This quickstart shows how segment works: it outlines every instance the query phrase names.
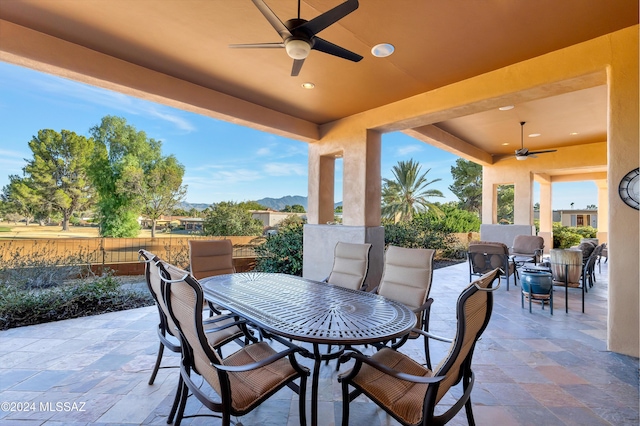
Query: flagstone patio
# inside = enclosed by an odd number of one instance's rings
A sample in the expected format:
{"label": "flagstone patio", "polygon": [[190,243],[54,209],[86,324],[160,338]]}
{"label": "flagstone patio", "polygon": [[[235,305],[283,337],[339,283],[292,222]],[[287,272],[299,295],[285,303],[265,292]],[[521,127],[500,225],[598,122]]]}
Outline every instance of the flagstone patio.
{"label": "flagstone patio", "polygon": [[[584,315],[580,311],[580,289],[570,289],[568,314],[564,310],[564,290],[556,289],[554,315],[534,304],[532,313],[521,307],[519,288],[511,285],[508,293],[504,285],[496,292],[492,320],[476,348],[473,364],[477,379],[472,396],[477,425],[639,425],[638,359],[609,352],[606,347],[607,291],[607,265],[603,264],[595,285],[586,296]],[[161,369],[153,386],[147,384],[158,347],[156,334],[157,314],[155,307],[144,308],[0,331],[0,425],[165,425],[178,379],[178,370],[174,368]],[[469,281],[467,263],[435,270],[431,296],[435,299],[431,316],[431,330],[436,334],[451,337],[455,323],[454,305],[458,294]],[[285,388],[253,412],[239,419],[243,425],[298,425],[297,407],[291,391]],[[319,412],[319,425],[339,425],[341,420],[341,395],[333,363],[322,367]],[[361,397],[352,404],[351,424],[369,426],[398,424],[374,404]],[[422,341],[410,341],[402,350],[423,362]],[[184,420],[184,425],[219,424],[221,420],[202,417]],[[432,359],[437,363],[447,351],[447,345],[434,342]],[[204,411],[196,400],[188,402],[187,414]],[[166,353],[163,365],[177,365],[179,360],[176,354]],[[450,424],[467,425],[464,409]],[[442,404],[452,403],[448,395]],[[224,353],[234,350],[228,346]]]}

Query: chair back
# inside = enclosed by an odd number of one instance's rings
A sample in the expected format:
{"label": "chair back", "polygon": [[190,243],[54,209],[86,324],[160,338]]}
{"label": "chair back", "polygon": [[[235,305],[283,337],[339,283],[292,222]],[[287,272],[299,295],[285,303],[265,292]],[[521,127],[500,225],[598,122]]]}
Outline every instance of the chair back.
{"label": "chair back", "polygon": [[[433,274],[433,261],[435,250],[431,249],[414,249],[389,246],[386,251],[382,278],[378,290],[378,294],[404,304],[412,309],[420,308],[427,300],[430,290]],[[419,314],[417,328],[421,328],[423,316]]]}
{"label": "chair back", "polygon": [[205,335],[202,316],[204,300],[202,289],[198,281],[187,272],[160,260],[158,265],[164,284],[164,296],[167,303],[167,308],[170,316],[177,327],[183,350],[181,363],[187,368],[191,368],[204,377],[219,395],[223,395],[218,374],[219,370],[211,367],[222,363],[218,355],[210,346]]}
{"label": "chair back", "polygon": [[469,243],[468,256],[471,274],[476,275],[484,274],[491,271],[496,268],[500,268],[508,275],[513,268],[513,265],[509,263],[509,250],[506,244],[498,242],[478,241],[473,241]]}
{"label": "chair back", "polygon": [[[476,343],[488,325],[492,313],[493,301],[492,291],[498,288],[492,288],[493,281],[499,277],[499,270],[495,269],[471,283],[458,297],[456,308],[457,325],[456,333],[447,356],[435,367],[433,376],[445,376],[438,387],[435,401],[436,405],[450,388],[458,383],[465,373],[470,374],[472,356]],[[432,392],[434,387],[427,388]]]}
{"label": "chair back", "polygon": [[176,326],[169,314],[163,291],[163,283],[158,266],[160,259],[152,253],[141,248],[139,251],[140,256],[145,260],[145,276],[147,285],[151,294],[155,301],[159,312],[161,331],[165,332],[177,337]]}
{"label": "chair back", "polygon": [[360,289],[363,285],[368,271],[369,253],[372,245],[367,243],[361,244],[339,242],[335,245],[333,268],[327,280],[328,283],[355,290]]}
{"label": "chair back", "polygon": [[190,269],[192,276],[199,280],[200,279],[212,276],[225,274],[234,273],[235,269],[233,265],[233,246],[231,240],[189,240],[190,256]]}
{"label": "chair back", "polygon": [[516,255],[524,255],[533,257],[535,263],[539,262],[540,258],[542,255],[542,251],[544,248],[544,239],[539,236],[521,235],[517,235],[514,239],[512,250],[511,254]]}

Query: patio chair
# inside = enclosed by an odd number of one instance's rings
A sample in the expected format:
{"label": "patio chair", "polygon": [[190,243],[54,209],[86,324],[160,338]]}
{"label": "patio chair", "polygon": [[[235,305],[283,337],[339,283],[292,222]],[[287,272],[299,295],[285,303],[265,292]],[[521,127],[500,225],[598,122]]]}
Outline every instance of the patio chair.
{"label": "patio chair", "polygon": [[[181,388],[179,392],[180,398],[176,421],[178,426],[185,417],[184,413],[187,400],[190,392],[206,407],[222,418],[222,425],[227,426],[231,424],[230,416],[241,416],[251,411],[283,387],[288,386],[299,395],[300,425],[306,425],[305,404],[306,381],[310,370],[299,365],[294,354],[306,351],[282,338],[272,335],[267,336],[285,346],[284,350],[277,352],[264,341],[247,345],[225,358],[214,351],[208,341],[201,314],[204,302],[202,289],[198,281],[185,271],[161,261],[160,266],[166,273],[164,293],[169,313],[179,332],[182,351],[180,371]],[[206,390],[205,381],[215,393],[214,397]],[[202,378],[202,382],[193,380],[194,373]],[[293,382],[299,378],[299,385]]]}
{"label": "patio chair", "polygon": [[332,270],[330,274],[324,281],[330,284],[339,286],[355,290],[366,290],[364,282],[368,273],[369,253],[372,245],[367,243],[361,244],[338,242],[335,247],[334,252],[334,260]]}
{"label": "patio chair", "polygon": [[[433,299],[428,299],[433,275],[433,261],[435,250],[429,249],[414,249],[389,246],[385,253],[383,273],[379,286],[373,291],[380,295],[404,304],[415,312],[417,317],[416,329],[428,331],[429,323],[429,312]],[[428,339],[424,339],[424,345],[426,364],[431,369],[431,363],[428,345]],[[410,339],[418,339],[423,335],[414,331],[406,337]],[[392,344],[396,349],[406,342],[406,338]]]}
{"label": "patio chair", "polygon": [[514,278],[514,284],[517,285],[517,278],[515,274],[515,263],[510,259],[509,248],[504,244],[499,242],[477,241],[470,241],[467,255],[469,266],[469,281],[471,281],[473,275],[480,276],[496,268],[500,268],[500,274],[506,276],[507,292],[509,289],[509,278],[512,274]]}
{"label": "patio chair", "polygon": [[[471,367],[475,345],[485,329],[491,317],[493,301],[492,291],[496,290],[499,286],[492,288],[494,280],[499,277],[499,269],[494,269],[469,285],[459,296],[456,307],[457,325],[455,337],[451,340],[435,336],[422,330],[416,330],[425,337],[452,343],[449,352],[434,370],[425,367],[408,356],[389,348],[384,348],[369,357],[356,351],[346,353],[340,358],[343,363],[353,358],[355,363],[352,369],[338,376],[338,380],[342,385],[342,397],[343,403],[342,426],[348,426],[350,402],[363,393],[395,419],[403,425],[442,425],[451,420],[464,406],[469,425],[474,425],[471,397],[474,381],[474,374]],[[458,398],[458,393],[451,394],[456,400],[450,408],[437,416],[434,412],[438,404],[453,386],[457,384],[462,381],[462,395]],[[447,398],[446,405],[450,405],[451,401]],[[349,392],[349,386],[354,387],[353,391]]]}
{"label": "patio chair", "polygon": [[189,240],[190,258],[190,272],[192,276],[199,280],[207,277],[224,274],[235,273],[235,269],[233,263],[233,246],[231,240],[225,239],[223,240]]}
{"label": "patio chair", "polygon": [[519,263],[531,262],[536,264],[541,262],[544,246],[544,240],[541,236],[517,235],[510,250],[510,253],[514,262]]}
{"label": "patio chair", "polygon": [[[163,291],[163,283],[158,266],[160,259],[146,250],[142,249],[138,253],[145,263],[145,272],[146,282],[150,292],[155,301],[159,316],[159,322],[157,332],[160,342],[155,365],[148,385],[153,384],[160,367],[165,347],[176,353],[182,352],[176,332],[176,326],[169,314]],[[243,337],[248,338],[248,333],[240,328],[241,322],[229,316],[216,316],[207,318],[205,325],[209,345],[220,353],[221,347],[230,342]],[[169,419],[173,419],[177,406],[179,393],[178,392]]]}

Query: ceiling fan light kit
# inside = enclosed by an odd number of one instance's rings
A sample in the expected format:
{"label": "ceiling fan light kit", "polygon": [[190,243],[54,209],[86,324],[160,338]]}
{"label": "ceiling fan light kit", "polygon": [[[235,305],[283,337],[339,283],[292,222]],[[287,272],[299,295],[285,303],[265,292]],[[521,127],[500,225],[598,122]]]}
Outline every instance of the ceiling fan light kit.
{"label": "ceiling fan light kit", "polygon": [[308,21],[300,18],[300,0],[298,0],[298,17],[282,22],[263,0],[251,0],[254,4],[280,36],[282,42],[270,43],[233,44],[230,48],[285,48],[287,55],[294,60],[290,76],[298,76],[304,62],[311,50],[317,50],[330,55],[356,62],[360,61],[363,57],[342,47],[336,45],[317,36],[317,34],[346,16],[359,7],[358,0],[347,0],[330,10]]}
{"label": "ceiling fan light kit", "polygon": [[304,60],[309,54],[311,47],[308,42],[298,39],[290,39],[285,42],[285,48],[287,53],[289,57],[295,60]]}

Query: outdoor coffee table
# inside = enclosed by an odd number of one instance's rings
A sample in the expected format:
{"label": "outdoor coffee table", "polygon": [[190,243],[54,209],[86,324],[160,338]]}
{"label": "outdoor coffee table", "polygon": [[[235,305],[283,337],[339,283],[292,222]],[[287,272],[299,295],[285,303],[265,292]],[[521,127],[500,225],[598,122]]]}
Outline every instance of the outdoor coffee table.
{"label": "outdoor coffee table", "polygon": [[270,333],[295,340],[313,344],[312,407],[311,417],[313,426],[317,424],[319,371],[322,360],[336,357],[339,353],[321,354],[319,344],[344,346],[369,344],[406,336],[416,323],[416,314],[405,305],[372,293],[352,290],[291,275],[253,272],[214,276],[200,280],[202,285],[205,299],[238,315]]}

